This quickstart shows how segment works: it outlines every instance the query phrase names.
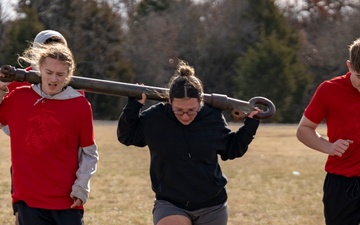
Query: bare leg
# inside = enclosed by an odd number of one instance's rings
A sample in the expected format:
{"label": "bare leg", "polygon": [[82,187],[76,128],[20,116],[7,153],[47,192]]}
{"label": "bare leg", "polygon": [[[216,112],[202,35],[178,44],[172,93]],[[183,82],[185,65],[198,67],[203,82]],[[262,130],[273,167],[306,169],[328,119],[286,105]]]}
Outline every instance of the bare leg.
{"label": "bare leg", "polygon": [[165,217],[158,222],[157,225],[192,225],[192,222],[187,217],[179,215],[171,215],[173,216],[169,216]]}
{"label": "bare leg", "polygon": [[18,212],[16,212],[15,215],[15,225],[19,225],[18,214]]}

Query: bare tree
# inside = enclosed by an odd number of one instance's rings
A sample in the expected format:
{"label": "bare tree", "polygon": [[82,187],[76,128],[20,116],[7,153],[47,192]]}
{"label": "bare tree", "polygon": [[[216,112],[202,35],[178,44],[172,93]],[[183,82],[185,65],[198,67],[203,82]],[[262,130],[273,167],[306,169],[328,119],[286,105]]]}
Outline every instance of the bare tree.
{"label": "bare tree", "polygon": [[303,45],[302,52],[303,59],[312,69],[316,81],[315,86],[320,82],[326,79],[345,73],[347,69],[345,62],[348,57],[347,52],[347,46],[355,39],[359,36],[358,31],[358,18],[360,11],[360,2],[352,0],[302,0],[300,5],[299,0],[287,5],[283,9],[284,13],[287,17],[292,25],[296,27],[301,32]]}

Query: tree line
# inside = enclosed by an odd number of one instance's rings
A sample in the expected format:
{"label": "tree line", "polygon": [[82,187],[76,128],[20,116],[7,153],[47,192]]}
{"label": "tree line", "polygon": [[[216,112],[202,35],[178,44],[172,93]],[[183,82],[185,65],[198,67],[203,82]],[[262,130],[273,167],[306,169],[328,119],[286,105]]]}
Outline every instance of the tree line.
{"label": "tree line", "polygon": [[[298,122],[317,85],[324,80],[347,72],[345,61],[348,59],[348,46],[358,37],[357,26],[357,19],[360,13],[360,2],[348,0],[298,0],[293,2],[268,0],[207,0],[196,2],[189,0],[143,0],[139,1],[127,0],[19,0],[15,7],[18,16],[13,19],[6,19],[6,8],[0,9],[0,64],[10,64],[18,67],[17,56],[31,43],[38,32],[44,29],[52,29],[61,32],[67,40],[70,48],[74,54],[77,66],[75,75],[93,78],[133,83],[143,83],[151,86],[166,87],[179,59],[185,60],[195,68],[196,75],[202,79],[206,93],[218,93],[246,101],[255,96],[263,96],[273,101],[277,108],[275,116],[263,122],[292,123]],[[127,99],[122,97],[85,93],[92,105],[95,119],[117,119]]]}

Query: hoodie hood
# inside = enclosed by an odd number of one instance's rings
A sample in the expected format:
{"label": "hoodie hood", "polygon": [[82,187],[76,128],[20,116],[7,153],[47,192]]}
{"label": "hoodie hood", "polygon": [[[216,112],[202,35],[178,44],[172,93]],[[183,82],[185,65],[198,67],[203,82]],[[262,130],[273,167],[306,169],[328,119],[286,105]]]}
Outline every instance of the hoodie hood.
{"label": "hoodie hood", "polygon": [[83,95],[76,90],[74,89],[70,86],[66,86],[64,89],[64,90],[57,94],[52,96],[50,95],[45,94],[47,93],[42,92],[41,87],[41,83],[31,86],[32,88],[40,97],[34,104],[35,105],[39,102],[45,99],[61,100],[65,100],[79,97]]}

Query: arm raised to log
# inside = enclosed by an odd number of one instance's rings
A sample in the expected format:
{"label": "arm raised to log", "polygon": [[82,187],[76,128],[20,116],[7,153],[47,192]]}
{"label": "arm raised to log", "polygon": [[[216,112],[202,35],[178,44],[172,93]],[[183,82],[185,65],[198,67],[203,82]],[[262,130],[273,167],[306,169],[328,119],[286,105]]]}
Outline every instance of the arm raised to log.
{"label": "arm raised to log", "polygon": [[[113,81],[89,78],[83,77],[73,76],[69,85],[76,89],[83,90],[87,92],[118,96],[126,96],[140,99],[142,92],[146,94],[148,99],[160,101],[168,100],[167,99],[169,89],[163,88],[118,82]],[[204,102],[213,107],[218,108],[224,111],[230,109],[233,120],[239,120],[243,118],[249,113],[253,111],[255,106],[259,106],[261,108],[265,108],[263,112],[258,113],[254,118],[261,119],[266,119],[272,117],[276,110],[275,106],[269,99],[259,96],[251,98],[249,102],[227,97],[226,95],[216,94],[204,94]],[[0,71],[6,77],[0,77],[0,81],[7,82],[17,81],[21,82],[25,81],[34,84],[40,83],[41,79],[37,71],[28,71],[7,65],[2,65]]]}

